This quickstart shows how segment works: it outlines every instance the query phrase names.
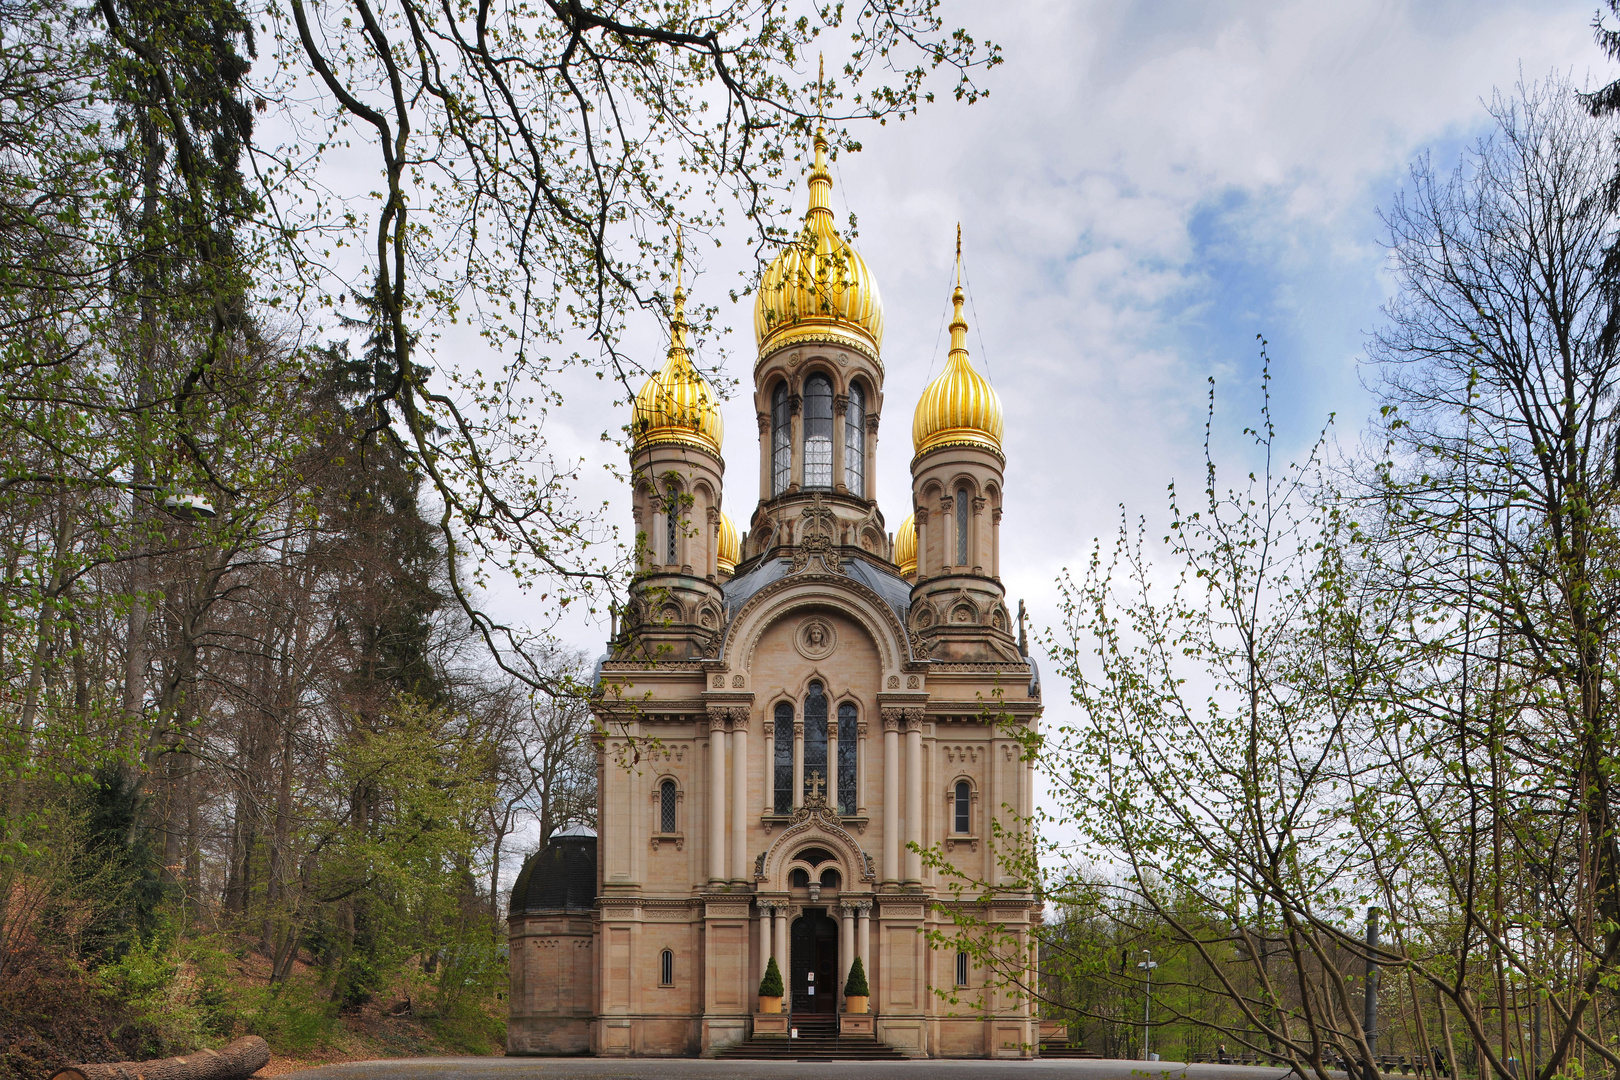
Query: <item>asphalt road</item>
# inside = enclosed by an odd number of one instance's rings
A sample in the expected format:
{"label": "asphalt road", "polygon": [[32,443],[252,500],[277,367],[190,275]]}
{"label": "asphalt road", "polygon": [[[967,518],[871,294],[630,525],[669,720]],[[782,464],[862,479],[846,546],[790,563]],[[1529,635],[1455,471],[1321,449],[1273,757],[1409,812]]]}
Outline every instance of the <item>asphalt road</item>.
{"label": "asphalt road", "polygon": [[823,1077],[834,1071],[840,1080],[1019,1080],[1025,1076],[1033,1080],[1281,1080],[1291,1074],[1285,1068],[1088,1059],[1005,1061],[931,1059],[902,1062],[785,1062],[775,1061],[638,1058],[426,1058],[345,1063],[285,1074],[277,1080],[540,1080],[739,1080],[756,1077],[771,1078]]}

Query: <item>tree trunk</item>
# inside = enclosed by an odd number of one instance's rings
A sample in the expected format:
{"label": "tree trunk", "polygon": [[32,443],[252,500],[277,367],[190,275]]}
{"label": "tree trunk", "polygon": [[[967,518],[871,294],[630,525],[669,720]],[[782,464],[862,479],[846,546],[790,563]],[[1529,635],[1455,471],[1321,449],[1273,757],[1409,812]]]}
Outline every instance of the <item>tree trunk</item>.
{"label": "tree trunk", "polygon": [[65,1067],[52,1074],[50,1080],[244,1080],[269,1062],[270,1052],[265,1040],[257,1036],[247,1036],[234,1041],[219,1051],[205,1050],[193,1054],[153,1061],[83,1064]]}

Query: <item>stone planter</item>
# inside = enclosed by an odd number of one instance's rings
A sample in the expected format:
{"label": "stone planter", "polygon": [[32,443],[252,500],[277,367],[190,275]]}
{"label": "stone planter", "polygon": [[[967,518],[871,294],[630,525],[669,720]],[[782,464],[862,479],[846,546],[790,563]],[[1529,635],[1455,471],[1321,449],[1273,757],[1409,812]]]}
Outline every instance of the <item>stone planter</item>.
{"label": "stone planter", "polygon": [[758,1011],[763,1014],[780,1014],[782,1009],[783,996],[769,996],[759,995],[758,1000]]}
{"label": "stone planter", "polygon": [[868,1012],[869,1006],[869,996],[863,995],[846,995],[845,1000],[845,1008],[847,1013],[854,1014],[864,1014]]}

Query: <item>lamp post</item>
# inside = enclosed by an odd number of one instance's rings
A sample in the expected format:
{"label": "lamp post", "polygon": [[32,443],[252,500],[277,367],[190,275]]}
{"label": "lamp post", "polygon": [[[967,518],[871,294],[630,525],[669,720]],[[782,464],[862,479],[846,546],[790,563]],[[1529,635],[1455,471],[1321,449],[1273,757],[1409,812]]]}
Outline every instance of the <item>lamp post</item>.
{"label": "lamp post", "polygon": [[1142,950],[1145,959],[1139,962],[1137,967],[1144,971],[1145,981],[1144,1001],[1143,1060],[1153,1060],[1149,1052],[1150,1013],[1151,991],[1151,972],[1159,965],[1152,960],[1150,949]]}

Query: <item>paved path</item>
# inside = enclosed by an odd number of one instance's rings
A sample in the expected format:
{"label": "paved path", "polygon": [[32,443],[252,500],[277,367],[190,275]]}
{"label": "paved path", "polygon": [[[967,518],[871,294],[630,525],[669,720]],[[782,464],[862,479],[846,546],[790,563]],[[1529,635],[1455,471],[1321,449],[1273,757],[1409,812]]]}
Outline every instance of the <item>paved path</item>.
{"label": "paved path", "polygon": [[1025,1077],[1031,1080],[1281,1080],[1291,1074],[1285,1068],[1088,1059],[1017,1061],[953,1060],[827,1063],[738,1060],[636,1058],[425,1058],[369,1061],[333,1065],[286,1074],[277,1080],[552,1080],[743,1080],[754,1077],[773,1078],[822,1077],[835,1070],[839,1080],[1018,1080]]}

